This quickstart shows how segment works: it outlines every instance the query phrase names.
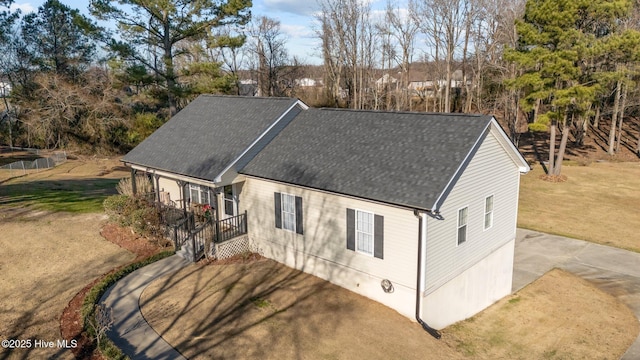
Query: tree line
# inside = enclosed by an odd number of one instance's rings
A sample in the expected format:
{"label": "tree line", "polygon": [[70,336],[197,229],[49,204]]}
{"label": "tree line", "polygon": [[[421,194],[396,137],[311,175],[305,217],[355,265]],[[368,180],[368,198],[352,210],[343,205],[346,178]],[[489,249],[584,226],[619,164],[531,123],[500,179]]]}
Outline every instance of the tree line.
{"label": "tree line", "polygon": [[[474,112],[495,114],[503,119],[515,143],[524,131],[550,133],[549,174],[559,175],[568,140],[580,146],[589,130],[608,131],[605,141],[609,155],[615,155],[623,144],[640,155],[640,128],[634,137],[621,126],[626,116],[637,116],[640,95],[636,89],[640,51],[640,14],[637,1],[624,0],[409,0],[400,7],[397,2],[388,1],[384,15],[374,20],[370,3],[353,0],[321,0],[318,35],[322,42],[327,97],[331,103],[356,109],[417,110],[440,112]],[[389,81],[379,86],[381,71],[398,77],[393,87],[404,91],[389,91]],[[421,81],[432,90],[421,94],[410,86]]]}
{"label": "tree line", "polygon": [[[48,0],[33,13],[24,15],[6,10],[0,14],[1,81],[11,85],[11,96],[5,99],[2,127],[13,132],[2,131],[3,141],[43,147],[79,147],[125,151],[135,145],[199,94],[214,93],[271,96],[297,96],[315,105],[377,110],[493,113],[503,119],[514,142],[525,131],[550,133],[550,173],[559,174],[568,140],[580,145],[590,130],[607,131],[607,151],[614,156],[622,146],[632,147],[640,155],[640,140],[623,131],[623,121],[637,114],[640,95],[636,90],[640,44],[640,14],[637,2],[628,0],[427,0],[388,1],[383,11],[372,9],[370,3],[357,0],[320,0],[314,28],[323,64],[319,67],[305,66],[298,58],[289,56],[286,49],[287,40],[277,20],[266,17],[251,17],[251,0],[198,0],[140,1],[90,0],[90,18],[56,0]],[[313,98],[300,84],[302,77],[320,80]],[[108,21],[117,25],[115,31],[99,27],[98,21]],[[13,0],[0,0],[7,10]]]}

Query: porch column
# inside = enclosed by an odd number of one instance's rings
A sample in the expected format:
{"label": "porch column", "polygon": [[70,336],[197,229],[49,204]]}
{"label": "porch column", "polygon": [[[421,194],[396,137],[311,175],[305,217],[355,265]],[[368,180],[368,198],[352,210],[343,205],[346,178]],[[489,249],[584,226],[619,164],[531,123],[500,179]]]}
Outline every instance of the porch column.
{"label": "porch column", "polygon": [[214,191],[215,199],[216,217],[216,221],[218,221],[221,219],[220,208],[220,196],[219,196],[221,193],[220,188],[216,188]]}
{"label": "porch column", "polygon": [[179,188],[180,198],[181,196],[182,207],[184,211],[184,212],[186,216],[186,203],[184,190],[185,184],[185,182],[181,180],[176,180],[176,182]]}
{"label": "porch column", "polygon": [[133,195],[135,195],[137,194],[137,190],[136,177],[137,170],[133,168],[131,168],[131,179],[132,191]]}
{"label": "porch column", "polygon": [[220,199],[219,195],[221,194],[220,188],[219,187],[215,189],[216,212],[215,227],[215,231],[214,242],[218,242],[220,238],[220,221],[221,217],[220,212]]}
{"label": "porch column", "polygon": [[155,181],[154,185],[156,194],[156,200],[159,204],[160,202],[160,194],[159,181],[160,175],[156,174],[155,175],[155,170],[154,172],[154,177]]}

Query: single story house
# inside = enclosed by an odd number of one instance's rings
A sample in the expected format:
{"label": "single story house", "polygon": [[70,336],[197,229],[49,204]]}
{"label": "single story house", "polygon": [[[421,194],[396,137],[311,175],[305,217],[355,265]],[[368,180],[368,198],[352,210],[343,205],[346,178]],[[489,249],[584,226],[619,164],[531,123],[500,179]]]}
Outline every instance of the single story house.
{"label": "single story house", "polygon": [[246,212],[249,242],[264,256],[319,277],[384,304],[419,322],[428,330],[439,329],[473,315],[511,292],[520,175],[528,172],[529,166],[492,116],[459,114],[365,111],[310,108],[297,99],[201,95],[123,158],[125,164],[135,170],[153,175],[155,188],[165,194],[164,199],[182,208],[194,203],[210,203],[223,219]]}

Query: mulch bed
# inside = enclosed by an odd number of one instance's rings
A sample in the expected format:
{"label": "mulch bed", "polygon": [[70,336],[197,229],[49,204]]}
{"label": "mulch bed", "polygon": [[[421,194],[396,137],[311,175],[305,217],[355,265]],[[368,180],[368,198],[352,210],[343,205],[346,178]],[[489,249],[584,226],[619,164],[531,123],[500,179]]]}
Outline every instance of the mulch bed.
{"label": "mulch bed", "polygon": [[[91,360],[103,360],[104,358],[96,349],[96,344],[83,333],[83,327],[81,315],[81,310],[84,299],[86,295],[93,286],[105,276],[118,270],[120,268],[116,268],[100,277],[95,280],[86,286],[71,299],[60,318],[60,328],[63,339],[72,340],[77,340],[77,348],[71,349],[76,359]],[[136,234],[130,228],[124,228],[116,224],[108,223],[102,229],[101,234],[104,238],[111,242],[136,254],[136,258],[131,262],[136,262],[155,254],[164,249],[163,248]]]}

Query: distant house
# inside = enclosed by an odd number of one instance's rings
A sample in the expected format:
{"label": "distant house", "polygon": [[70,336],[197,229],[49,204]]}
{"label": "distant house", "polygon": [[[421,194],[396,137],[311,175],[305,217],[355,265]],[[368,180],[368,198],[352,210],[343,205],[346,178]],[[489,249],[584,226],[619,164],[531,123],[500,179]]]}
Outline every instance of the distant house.
{"label": "distant house", "polygon": [[300,87],[311,87],[322,86],[322,80],[320,79],[306,78],[301,78],[299,79],[295,79],[295,84]]}
{"label": "distant house", "polygon": [[258,90],[258,83],[256,80],[248,79],[241,79],[238,86],[239,88],[239,95],[244,96],[254,96],[257,94]]}
{"label": "distant house", "polygon": [[386,87],[391,87],[395,88],[398,81],[399,80],[387,73],[385,73],[379,78],[375,81],[376,87],[379,89]]}
{"label": "distant house", "polygon": [[[409,80],[408,89],[412,91],[413,94],[423,98],[433,97],[439,92],[443,93],[446,87],[447,82],[446,79],[433,80],[432,78],[430,81],[426,72],[413,69],[409,74]],[[464,82],[462,70],[458,69],[452,73],[450,84],[451,89],[458,89],[464,87],[465,82]],[[420,68],[425,68],[424,64],[421,64]],[[469,79],[466,83],[470,84]]]}
{"label": "distant house", "polygon": [[202,95],[195,100],[123,158],[124,163],[136,171],[152,175],[155,187],[179,207],[188,207],[194,203],[208,203],[215,209],[219,219],[246,214],[248,237],[253,248],[267,257],[314,275],[391,307],[406,316],[438,329],[473,315],[509,293],[511,289],[520,174],[528,172],[529,166],[492,116],[314,109],[295,99],[285,98],[235,97]]}

